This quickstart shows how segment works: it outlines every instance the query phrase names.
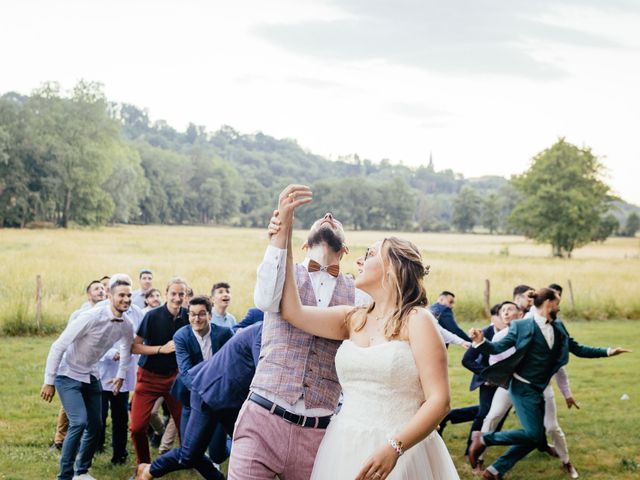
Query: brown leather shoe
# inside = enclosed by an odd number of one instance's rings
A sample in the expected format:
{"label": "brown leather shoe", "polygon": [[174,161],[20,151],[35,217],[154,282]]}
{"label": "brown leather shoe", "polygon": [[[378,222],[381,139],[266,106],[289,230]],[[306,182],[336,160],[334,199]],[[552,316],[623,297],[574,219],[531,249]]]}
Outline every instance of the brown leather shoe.
{"label": "brown leather shoe", "polygon": [[501,477],[498,475],[493,473],[488,470],[484,470],[482,474],[482,479],[485,480],[501,480]]}
{"label": "brown leather shoe", "polygon": [[563,463],[563,470],[571,477],[569,478],[575,479],[579,478],[579,475],[577,471],[570,462],[566,462],[568,463]]}
{"label": "brown leather shoe", "polygon": [[486,447],[482,442],[482,432],[478,431],[473,431],[472,436],[471,443],[469,447],[469,461],[472,468],[477,469],[479,457],[486,448]]}

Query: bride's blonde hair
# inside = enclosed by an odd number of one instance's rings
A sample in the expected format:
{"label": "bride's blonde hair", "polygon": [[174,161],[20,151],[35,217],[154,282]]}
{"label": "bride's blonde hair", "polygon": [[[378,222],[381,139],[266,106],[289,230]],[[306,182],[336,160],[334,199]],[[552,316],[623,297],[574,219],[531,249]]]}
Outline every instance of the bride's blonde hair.
{"label": "bride's blonde hair", "polygon": [[[425,307],[429,304],[423,282],[423,277],[428,274],[430,268],[423,265],[422,258],[418,249],[412,242],[395,237],[384,238],[380,248],[383,269],[382,280],[382,285],[385,289],[391,289],[395,309],[391,317],[386,320],[384,327],[385,338],[390,339],[398,337],[404,329],[409,313],[417,307]],[[368,308],[354,309],[347,318],[347,322],[353,322],[354,330],[359,331],[365,326],[368,313],[372,312],[376,302],[372,302]]]}

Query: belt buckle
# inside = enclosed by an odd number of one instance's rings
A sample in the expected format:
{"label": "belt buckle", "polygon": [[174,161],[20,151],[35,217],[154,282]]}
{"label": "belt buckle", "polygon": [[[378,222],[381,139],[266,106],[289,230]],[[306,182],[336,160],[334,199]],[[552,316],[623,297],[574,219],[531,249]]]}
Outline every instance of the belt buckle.
{"label": "belt buckle", "polygon": [[300,415],[297,422],[296,421],[296,425],[303,427],[304,427],[305,423],[306,423],[307,417],[302,415]]}

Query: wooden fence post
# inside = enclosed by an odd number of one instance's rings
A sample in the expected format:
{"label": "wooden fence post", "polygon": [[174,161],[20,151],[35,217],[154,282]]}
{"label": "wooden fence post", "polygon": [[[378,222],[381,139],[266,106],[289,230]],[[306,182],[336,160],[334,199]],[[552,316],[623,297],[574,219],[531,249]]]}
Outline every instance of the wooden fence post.
{"label": "wooden fence post", "polygon": [[575,311],[575,302],[573,289],[571,280],[569,279],[568,278],[567,282],[569,290],[571,307],[572,310]]}
{"label": "wooden fence post", "polygon": [[490,318],[491,314],[490,293],[490,281],[489,279],[485,279],[484,300],[484,306],[486,315]]}
{"label": "wooden fence post", "polygon": [[42,298],[43,288],[41,275],[38,274],[36,277],[36,322],[38,330],[41,330],[42,312]]}

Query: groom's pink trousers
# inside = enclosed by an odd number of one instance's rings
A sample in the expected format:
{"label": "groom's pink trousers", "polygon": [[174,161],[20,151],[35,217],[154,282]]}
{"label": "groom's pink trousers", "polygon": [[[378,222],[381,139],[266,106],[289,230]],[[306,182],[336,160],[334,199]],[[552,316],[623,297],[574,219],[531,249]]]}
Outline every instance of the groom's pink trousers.
{"label": "groom's pink trousers", "polygon": [[318,448],[325,433],[324,429],[305,428],[290,423],[252,402],[247,400],[240,411],[235,428],[228,474],[228,480],[273,480],[276,475],[282,480],[306,480],[310,478]]}

